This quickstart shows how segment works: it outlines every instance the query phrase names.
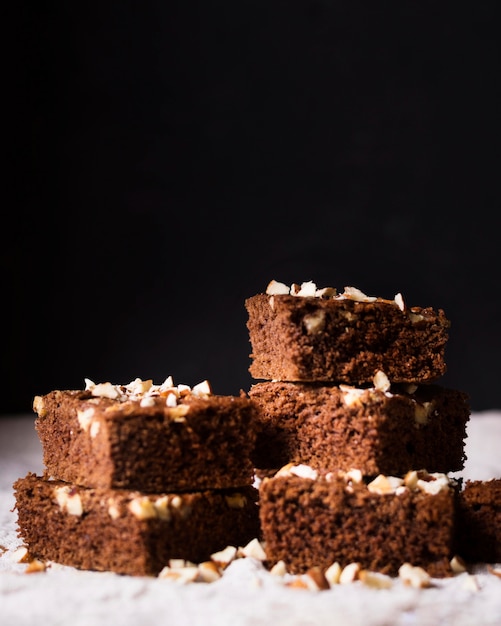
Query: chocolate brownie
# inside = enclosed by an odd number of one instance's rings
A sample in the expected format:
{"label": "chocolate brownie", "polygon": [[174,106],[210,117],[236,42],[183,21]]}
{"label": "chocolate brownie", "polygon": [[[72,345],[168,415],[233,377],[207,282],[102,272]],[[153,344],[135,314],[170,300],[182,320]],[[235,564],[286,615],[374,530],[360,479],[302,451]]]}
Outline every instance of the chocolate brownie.
{"label": "chocolate brownie", "polygon": [[338,386],[319,383],[261,382],[250,386],[249,397],[256,403],[258,431],[255,449],[252,455],[255,467],[259,469],[276,469],[290,462],[308,464],[316,468],[348,470],[353,467],[359,469],[366,475],[389,474],[401,475],[414,468],[425,468],[433,472],[449,472],[464,469],[464,444],[470,412],[468,398],[465,393],[435,385],[391,385],[384,375],[376,376],[376,386],[360,388],[343,385]]}
{"label": "chocolate brownie", "polygon": [[243,391],[240,396],[213,395],[207,383],[191,387],[184,385],[174,386],[170,377],[161,386],[137,379],[128,385],[95,384],[87,379],[86,390],[54,391],[34,399],[34,409],[38,415],[35,426],[42,444],[44,462],[47,476],[91,487],[137,489],[148,492],[183,491],[236,487],[254,484],[254,470],[250,455],[255,442],[254,405]]}
{"label": "chocolate brownie", "polygon": [[41,560],[48,560],[80,569],[107,571],[131,575],[157,575],[171,558],[178,558],[198,563],[209,559],[211,554],[231,545],[243,546],[259,535],[257,491],[253,486],[240,489],[210,490],[178,494],[147,494],[143,492],[114,489],[89,489],[63,482],[42,478],[30,472],[26,477],[18,479],[14,484],[18,522],[18,534],[26,543],[30,555]]}
{"label": "chocolate brownie", "polygon": [[354,287],[346,287],[341,295],[331,288],[317,289],[315,284],[311,282],[290,287],[272,280],[265,293],[255,295],[245,300],[245,307],[248,314],[247,325],[251,347],[249,372],[254,379],[294,381],[325,381],[358,385],[370,383],[378,370],[383,370],[391,382],[434,383],[446,372],[445,351],[450,324],[442,309],[406,306],[400,293],[392,300],[367,296]]}
{"label": "chocolate brownie", "polygon": [[463,490],[459,494],[458,542],[457,551],[465,560],[470,562],[501,563],[501,479],[492,479],[487,481],[475,480],[466,480]]}
{"label": "chocolate brownie", "polygon": [[443,474],[430,474],[425,471],[411,471],[403,478],[380,475],[367,484],[357,470],[346,473],[321,473],[306,465],[285,467],[272,477],[264,478],[259,486],[261,527],[269,566],[283,560],[289,573],[301,574],[316,566],[324,570],[337,561],[343,567],[352,562],[358,562],[362,568],[397,576],[399,567],[405,562],[422,567],[432,576],[451,576],[450,560],[453,556],[457,483]]}

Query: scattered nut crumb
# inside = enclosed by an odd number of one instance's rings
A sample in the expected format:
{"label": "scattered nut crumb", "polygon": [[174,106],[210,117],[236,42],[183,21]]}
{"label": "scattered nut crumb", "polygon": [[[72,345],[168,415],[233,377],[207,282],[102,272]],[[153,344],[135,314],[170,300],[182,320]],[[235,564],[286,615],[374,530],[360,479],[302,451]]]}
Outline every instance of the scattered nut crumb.
{"label": "scattered nut crumb", "polygon": [[319,567],[311,567],[306,573],[306,577],[311,580],[312,587],[316,590],[323,590],[330,589],[330,585],[325,576],[325,575]]}
{"label": "scattered nut crumb", "polygon": [[425,588],[431,586],[431,577],[421,566],[413,566],[409,563],[405,563],[400,566],[398,573],[399,576],[405,585],[411,586],[417,588]]}
{"label": "scattered nut crumb", "polygon": [[253,538],[247,545],[243,547],[239,547],[238,554],[245,557],[249,557],[254,558],[260,561],[267,561],[267,556],[264,549],[262,545],[257,538]]}
{"label": "scattered nut crumb", "polygon": [[387,589],[392,587],[393,583],[392,578],[389,576],[381,573],[368,570],[363,570],[359,572],[359,580],[361,580],[363,584],[369,587],[377,589]]}
{"label": "scattered nut crumb", "polygon": [[29,574],[34,573],[44,572],[47,568],[47,564],[40,560],[35,558],[29,562],[26,568],[25,573]]}
{"label": "scattered nut crumb", "polygon": [[347,584],[353,582],[358,579],[358,576],[361,569],[361,565],[357,562],[353,562],[345,566],[342,570],[339,577],[339,584]]}
{"label": "scattered nut crumb", "polygon": [[213,582],[217,580],[222,577],[222,572],[218,566],[214,561],[206,561],[198,564],[198,574],[202,582]]}
{"label": "scattered nut crumb", "polygon": [[451,559],[450,563],[453,573],[457,574],[462,573],[466,571],[466,565],[464,561],[460,556],[456,555]]}
{"label": "scattered nut crumb", "polygon": [[226,568],[237,556],[237,547],[229,545],[222,550],[211,554],[211,560],[215,562],[218,566],[222,568]]}
{"label": "scattered nut crumb", "polygon": [[277,576],[284,577],[287,573],[287,571],[285,563],[283,560],[279,560],[270,570],[270,574]]}
{"label": "scattered nut crumb", "polygon": [[331,586],[338,584],[340,580],[340,576],[342,571],[341,565],[337,561],[330,565],[327,569],[324,574],[327,580]]}

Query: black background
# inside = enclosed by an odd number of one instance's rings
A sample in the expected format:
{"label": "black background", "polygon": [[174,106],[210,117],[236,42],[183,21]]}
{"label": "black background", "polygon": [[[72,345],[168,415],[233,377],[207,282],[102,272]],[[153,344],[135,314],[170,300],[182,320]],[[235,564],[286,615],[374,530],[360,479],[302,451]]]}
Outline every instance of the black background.
{"label": "black background", "polygon": [[452,323],[443,384],[469,392],[473,411],[500,407],[501,300],[499,248],[500,170],[499,41],[493,3],[257,1],[103,3],[22,4],[12,22],[9,56],[13,81],[4,98],[13,108],[7,124],[14,132],[6,182],[2,223],[3,329],[1,414],[31,412],[32,396],[55,389],[82,388],[85,378],[125,384],[137,376],[161,383],[167,375],[190,386],[208,377],[216,393],[237,393],[251,384],[244,298],[264,290],[272,278],[288,283],[312,280],[320,286],[356,286],[369,294],[391,298],[401,291],[407,304],[443,308]]}

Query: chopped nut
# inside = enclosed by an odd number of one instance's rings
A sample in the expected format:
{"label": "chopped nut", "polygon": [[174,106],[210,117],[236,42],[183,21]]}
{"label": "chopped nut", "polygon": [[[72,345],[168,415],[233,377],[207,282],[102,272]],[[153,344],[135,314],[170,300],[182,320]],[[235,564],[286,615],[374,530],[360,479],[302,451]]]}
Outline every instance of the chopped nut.
{"label": "chopped nut", "polygon": [[345,471],[339,471],[338,475],[344,479],[347,482],[359,484],[363,481],[363,475],[361,470],[353,468],[349,469],[351,470]]}
{"label": "chopped nut", "polygon": [[182,507],[183,502],[181,497],[178,495],[174,495],[170,500],[170,505],[174,508],[178,509]]}
{"label": "chopped nut", "polygon": [[391,386],[390,382],[386,374],[382,370],[378,370],[374,376],[373,381],[374,386],[377,390],[385,392],[389,390]]}
{"label": "chopped nut", "polygon": [[144,520],[157,517],[157,511],[154,505],[151,501],[147,496],[143,496],[135,498],[129,502],[128,507],[131,512],[136,518],[140,520]]}
{"label": "chopped nut", "polygon": [[157,515],[160,519],[167,521],[171,520],[171,513],[169,507],[169,496],[165,495],[156,499],[153,504]]}
{"label": "chopped nut", "polygon": [[95,412],[95,407],[92,406],[82,410],[77,410],[77,419],[81,428],[86,432],[88,432],[90,426],[92,421],[92,417],[94,416]]}
{"label": "chopped nut", "polygon": [[166,406],[171,407],[176,407],[177,405],[177,395],[173,392],[168,392],[166,396]]}
{"label": "chopped nut", "polygon": [[199,577],[202,582],[213,582],[219,579],[222,575],[221,571],[215,562],[211,561],[206,561],[198,564],[198,571]]}
{"label": "chopped nut", "polygon": [[332,298],[336,296],[338,291],[334,288],[330,287],[324,287],[326,288],[317,289],[315,295],[316,297],[321,298]]}
{"label": "chopped nut", "polygon": [[362,398],[367,392],[366,390],[350,386],[344,384],[340,384],[339,388],[343,393],[343,399],[344,403],[348,406],[358,406],[362,405]]}
{"label": "chopped nut", "polygon": [[345,566],[342,570],[339,577],[339,584],[346,584],[351,583],[358,579],[358,576],[361,569],[361,565],[357,562],[353,562]]}
{"label": "chopped nut", "polygon": [[377,300],[377,297],[368,296],[357,288],[348,286],[344,288],[343,296],[348,299],[360,302],[373,302]]}
{"label": "chopped nut", "polygon": [[281,577],[286,575],[287,571],[285,563],[283,560],[279,560],[278,562],[274,564],[272,568],[270,569],[270,573],[275,576],[279,576]]}
{"label": "chopped nut", "polygon": [[293,294],[299,297],[314,297],[316,293],[316,285],[313,281],[308,281],[302,283],[299,290]]}
{"label": "chopped nut", "polygon": [[206,379],[193,387],[192,390],[193,395],[201,397],[205,397],[211,395],[212,391],[209,383]]}
{"label": "chopped nut", "polygon": [[417,489],[419,477],[418,472],[414,470],[408,471],[404,478],[404,483],[410,490],[414,490]]}
{"label": "chopped nut", "polygon": [[242,556],[247,557],[251,557],[256,559],[260,561],[266,561],[267,557],[264,549],[262,545],[257,538],[253,538],[247,545],[243,547],[239,548],[239,552]]}
{"label": "chopped nut", "polygon": [[319,567],[311,567],[306,573],[306,577],[312,581],[312,588],[315,590],[325,590],[330,588],[330,585],[324,574]]}
{"label": "chopped nut", "polygon": [[325,311],[321,309],[313,313],[304,316],[303,320],[306,330],[308,334],[314,334],[319,333],[323,331],[325,327]]}
{"label": "chopped nut", "polygon": [[420,314],[415,314],[417,313],[410,312],[409,314],[409,318],[411,322],[412,323],[416,323],[421,321],[424,320],[424,316]]}
{"label": "chopped nut", "polygon": [[229,545],[222,550],[211,554],[210,558],[220,567],[224,568],[228,566],[237,556],[237,547]]}
{"label": "chopped nut", "polygon": [[89,436],[90,434],[91,439],[94,439],[96,437],[100,430],[101,422],[97,421],[93,421],[91,424],[89,431]]}
{"label": "chopped nut", "polygon": [[300,464],[296,465],[292,463],[288,463],[288,464],[282,467],[276,474],[276,476],[286,476],[295,475],[302,478],[308,478],[314,480],[318,477],[318,473],[316,470],[305,464]]}
{"label": "chopped nut", "polygon": [[42,396],[35,396],[33,402],[33,409],[40,417],[44,417],[46,414],[45,406],[44,404],[44,400]]}
{"label": "chopped nut", "polygon": [[467,568],[465,563],[463,559],[456,555],[451,559],[450,563],[452,571],[456,574],[465,572]]}
{"label": "chopped nut", "polygon": [[42,561],[38,559],[33,559],[33,560],[29,562],[25,570],[25,573],[29,574],[34,573],[44,572],[47,568],[47,564]]}
{"label": "chopped nut", "polygon": [[64,511],[71,515],[81,516],[83,512],[83,507],[80,495],[74,487],[65,485],[63,486],[55,487],[54,491],[56,499],[61,511]]}
{"label": "chopped nut", "polygon": [[285,295],[290,293],[290,288],[283,283],[273,280],[271,280],[268,285],[266,290],[266,294],[271,295]]}
{"label": "chopped nut", "polygon": [[158,575],[159,578],[172,580],[181,584],[185,584],[195,582],[199,574],[199,568],[195,565],[184,564],[180,566],[165,566]]}
{"label": "chopped nut", "polygon": [[330,565],[327,569],[324,574],[325,577],[331,586],[337,584],[339,584],[341,575],[342,569],[341,565],[337,561]]}
{"label": "chopped nut", "polygon": [[190,407],[186,404],[180,404],[173,407],[169,407],[168,412],[169,415],[174,422],[185,422],[186,420],[185,416],[188,414]]}
{"label": "chopped nut", "polygon": [[404,482],[401,478],[379,474],[376,478],[367,485],[368,490],[372,493],[382,495],[391,494],[395,494],[397,489],[402,486]]}
{"label": "chopped nut", "polygon": [[94,385],[91,389],[92,395],[96,397],[103,397],[111,399],[117,399],[120,397],[120,393],[115,385],[108,382]]}
{"label": "chopped nut", "polygon": [[398,574],[404,584],[410,586],[417,588],[425,588],[431,586],[431,576],[421,567],[417,566],[413,566],[409,563],[404,563],[399,567]]}
{"label": "chopped nut", "polygon": [[120,518],[120,511],[116,502],[111,496],[108,500],[108,512],[109,516],[113,519],[118,519],[119,516]]}
{"label": "chopped nut", "polygon": [[416,425],[420,426],[421,425],[425,425],[429,420],[429,418],[433,405],[431,402],[417,403],[416,401],[415,408],[415,415],[414,417]]}
{"label": "chopped nut", "polygon": [[420,477],[417,483],[417,487],[427,494],[434,495],[442,491],[450,488],[450,483],[449,479],[446,474],[440,473],[432,473],[427,475],[425,479]]}
{"label": "chopped nut", "polygon": [[404,311],[405,310],[405,306],[403,298],[401,293],[397,293],[394,298],[395,304],[399,307],[401,311]]}
{"label": "chopped nut", "polygon": [[126,391],[135,396],[141,396],[147,393],[151,389],[153,385],[153,381],[151,379],[145,380],[140,379],[142,378],[136,378],[127,385],[124,386]]}
{"label": "chopped nut", "polygon": [[387,575],[383,574],[379,572],[375,572],[367,570],[362,570],[359,574],[359,578],[363,584],[369,587],[379,589],[386,589],[391,588],[393,583],[391,577]]}

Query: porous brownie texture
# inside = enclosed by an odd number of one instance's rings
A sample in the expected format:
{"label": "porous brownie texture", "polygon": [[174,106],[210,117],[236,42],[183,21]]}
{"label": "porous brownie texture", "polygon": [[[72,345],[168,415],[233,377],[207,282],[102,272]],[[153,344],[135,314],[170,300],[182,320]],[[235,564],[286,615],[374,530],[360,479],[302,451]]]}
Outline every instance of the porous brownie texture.
{"label": "porous brownie texture", "polygon": [[332,295],[336,290],[299,289],[295,295],[268,288],[269,293],[256,294],[244,301],[248,316],[247,325],[251,347],[249,372],[254,379],[293,381],[322,381],[358,385],[370,382],[378,370],[382,370],[392,382],[434,383],[446,372],[445,349],[449,333],[450,323],[442,309],[435,310],[430,307],[407,307],[398,293],[394,300],[366,296],[355,288],[346,288],[344,294]]}
{"label": "porous brownie texture", "polygon": [[223,549],[228,545],[243,546],[259,535],[257,491],[253,486],[240,489],[212,490],[179,494],[147,494],[143,492],[113,489],[88,489],[61,481],[49,480],[29,472],[26,477],[18,479],[14,484],[18,522],[18,534],[24,541],[31,557],[54,562],[84,570],[112,571],[119,574],[136,575],[157,575],[170,559],[182,559],[196,563],[209,560],[211,554]]}
{"label": "porous brownie texture", "polygon": [[424,468],[432,472],[445,472],[458,471],[464,468],[466,428],[470,415],[468,396],[463,392],[435,385],[393,385],[388,390],[374,387],[361,388],[317,383],[261,382],[251,386],[249,396],[256,405],[258,435],[252,456],[255,467],[262,470],[279,468],[288,463],[306,463],[313,467],[331,470],[357,468],[367,475],[374,476],[380,473],[400,475],[414,468]]}
{"label": "porous brownie texture", "polygon": [[34,409],[38,415],[34,423],[42,445],[46,476],[90,487],[137,489],[150,492],[216,489],[253,485],[254,467],[250,457],[255,441],[254,405],[243,391],[240,396],[216,396],[206,388],[175,386],[170,381],[159,386],[137,379],[127,386],[87,383],[85,390],[56,390],[35,398]]}
{"label": "porous brownie texture", "polygon": [[285,468],[272,477],[264,478],[260,484],[260,512],[261,526],[269,567],[282,560],[291,574],[301,574],[316,566],[324,571],[336,561],[343,567],[353,562],[359,563],[362,568],[397,576],[399,567],[404,563],[422,567],[432,576],[442,577],[451,575],[450,561],[453,556],[457,485],[445,475],[431,475],[426,472],[412,472],[404,478],[379,476],[367,485],[355,471],[345,475],[316,473],[310,466],[301,465]]}
{"label": "porous brownie texture", "polygon": [[474,563],[501,563],[501,479],[492,479],[487,481],[476,480],[467,480],[459,494],[458,543],[457,551],[466,561]]}

